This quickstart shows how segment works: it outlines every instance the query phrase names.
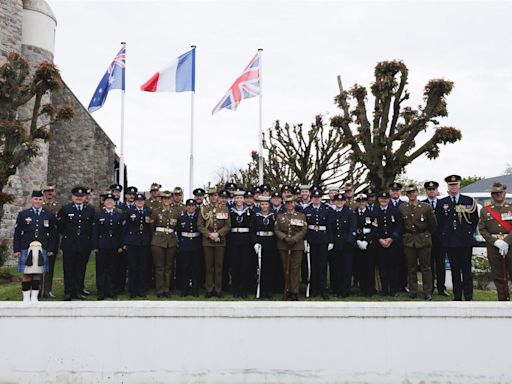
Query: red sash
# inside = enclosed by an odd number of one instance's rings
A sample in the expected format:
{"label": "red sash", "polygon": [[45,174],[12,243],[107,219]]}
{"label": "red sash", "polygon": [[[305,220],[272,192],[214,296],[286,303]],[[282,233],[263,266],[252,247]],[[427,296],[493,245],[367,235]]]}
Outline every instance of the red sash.
{"label": "red sash", "polygon": [[506,221],[502,220],[501,215],[497,212],[493,210],[492,210],[490,205],[487,205],[486,208],[487,210],[491,215],[506,231],[511,232],[512,232],[512,224]]}

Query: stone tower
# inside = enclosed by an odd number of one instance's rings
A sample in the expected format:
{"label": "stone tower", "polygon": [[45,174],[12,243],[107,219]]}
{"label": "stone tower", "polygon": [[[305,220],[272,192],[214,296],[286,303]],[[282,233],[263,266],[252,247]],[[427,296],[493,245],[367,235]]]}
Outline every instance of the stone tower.
{"label": "stone tower", "polygon": [[[15,175],[11,176],[3,191],[15,196],[15,202],[4,205],[4,213],[0,226],[0,241],[10,245],[18,212],[29,205],[31,192],[40,188],[48,182],[56,185],[58,199],[64,202],[68,199],[69,191],[73,185],[81,184],[93,188],[100,193],[116,180],[116,164],[115,145],[91,116],[65,83],[63,89],[44,99],[42,104],[52,102],[57,105],[69,104],[75,111],[75,118],[69,123],[57,123],[50,127],[52,136],[49,142],[39,142],[40,154],[27,165],[19,167]],[[0,64],[3,64],[8,53],[14,51],[21,53],[26,58],[32,69],[43,60],[53,62],[57,20],[47,2],[43,0],[0,0]],[[19,118],[27,117],[32,105],[30,103],[19,111]]]}

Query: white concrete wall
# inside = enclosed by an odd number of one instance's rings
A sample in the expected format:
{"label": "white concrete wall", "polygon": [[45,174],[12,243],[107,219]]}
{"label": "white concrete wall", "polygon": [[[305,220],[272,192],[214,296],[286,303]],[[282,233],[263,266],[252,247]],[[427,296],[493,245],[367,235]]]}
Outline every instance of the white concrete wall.
{"label": "white concrete wall", "polygon": [[24,9],[23,12],[22,39],[22,45],[29,45],[42,48],[52,53],[54,52],[55,40],[56,21],[54,19],[43,13],[29,9]]}
{"label": "white concrete wall", "polygon": [[512,359],[510,354],[512,338],[512,305],[508,303],[397,303],[175,302],[103,302],[41,303],[35,307],[25,307],[20,303],[0,303],[0,383],[271,383],[512,383]]}

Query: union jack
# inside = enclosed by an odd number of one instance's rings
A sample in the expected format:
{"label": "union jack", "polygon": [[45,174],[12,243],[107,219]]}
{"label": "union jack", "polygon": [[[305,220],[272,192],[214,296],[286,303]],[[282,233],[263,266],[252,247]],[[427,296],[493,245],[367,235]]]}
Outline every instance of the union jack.
{"label": "union jack", "polygon": [[219,102],[212,111],[212,115],[224,108],[232,110],[236,110],[242,100],[260,95],[261,90],[260,85],[260,59],[259,54],[256,54],[244,70],[241,76],[236,79],[223,98]]}

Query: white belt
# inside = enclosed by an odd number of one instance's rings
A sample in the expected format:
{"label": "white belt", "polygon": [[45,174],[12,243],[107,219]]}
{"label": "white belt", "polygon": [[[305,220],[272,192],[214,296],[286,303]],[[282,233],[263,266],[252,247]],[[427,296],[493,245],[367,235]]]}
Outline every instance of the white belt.
{"label": "white belt", "polygon": [[239,227],[235,227],[237,228],[232,228],[231,231],[233,233],[247,233],[251,230],[249,228]]}
{"label": "white belt", "polygon": [[272,231],[257,231],[256,234],[258,236],[265,237],[274,236],[274,232]]}
{"label": "white belt", "polygon": [[327,229],[327,227],[326,226],[312,225],[308,225],[307,228],[311,230],[318,231],[326,231]]}
{"label": "white belt", "polygon": [[170,228],[160,227],[158,227],[154,230],[157,232],[162,232],[167,234],[174,233],[174,229]]}
{"label": "white belt", "polygon": [[181,235],[182,237],[193,238],[201,236],[199,232],[182,232]]}
{"label": "white belt", "polygon": [[503,239],[509,234],[507,233],[503,234],[491,234],[492,237],[500,239]]}

